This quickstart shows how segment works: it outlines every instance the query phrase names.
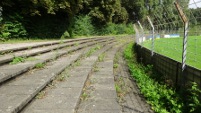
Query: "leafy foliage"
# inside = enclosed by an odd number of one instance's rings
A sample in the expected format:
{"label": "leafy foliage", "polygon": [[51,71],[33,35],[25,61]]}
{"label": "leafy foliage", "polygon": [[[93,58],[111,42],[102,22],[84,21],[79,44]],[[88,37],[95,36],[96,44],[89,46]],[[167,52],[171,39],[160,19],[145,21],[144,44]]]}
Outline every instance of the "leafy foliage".
{"label": "leafy foliage", "polygon": [[126,34],[133,34],[134,33],[133,29],[132,24],[127,24],[129,25],[123,24],[119,24],[109,23],[106,25],[100,30],[102,32],[99,34],[104,35],[105,34],[109,35],[113,35]]}
{"label": "leafy foliage", "polygon": [[84,2],[84,6],[86,6],[84,10],[85,10],[85,13],[89,13],[89,14],[95,22],[98,22],[98,25],[114,22],[116,23],[123,22],[123,23],[127,22],[128,18],[128,16],[127,12],[125,8],[121,6],[121,0],[99,0],[101,1],[93,0],[87,0]]}
{"label": "leafy foliage", "polygon": [[12,64],[16,64],[20,63],[25,62],[25,59],[27,58],[21,57],[16,57],[14,58],[13,58],[12,62],[9,63]]}
{"label": "leafy foliage", "polygon": [[4,6],[9,8],[11,7],[16,8],[20,8],[17,10],[22,10],[20,11],[24,14],[35,15],[41,15],[45,13],[49,14],[53,14],[54,15],[58,12],[60,11],[65,12],[69,14],[69,16],[72,16],[76,14],[82,7],[82,0],[17,0],[13,1],[9,0],[2,0],[1,3]]}
{"label": "leafy foliage", "polygon": [[[172,3],[173,0],[169,0],[160,2],[162,0],[99,0],[13,0],[1,0],[0,3],[4,10],[4,21],[0,31],[2,32],[1,35],[4,39],[17,38],[29,37],[34,38],[65,38],[73,36],[98,34],[103,35],[104,33],[109,34],[119,34],[123,33],[132,32],[125,28],[127,22],[138,20],[142,20],[146,18],[146,15],[153,13],[157,10],[161,11],[160,18],[165,18],[161,15],[165,12],[157,7],[160,3],[167,6]],[[10,19],[6,17],[13,17],[16,19]],[[19,14],[22,19],[17,19]],[[98,32],[93,28],[101,30]],[[101,28],[106,27],[106,30]],[[83,26],[87,27],[87,30],[85,27],[85,30]],[[20,34],[16,34],[17,31]],[[84,16],[77,16],[82,15]]]}
{"label": "leafy foliage", "polygon": [[72,34],[74,34],[71,36],[82,36],[99,35],[111,35],[128,34],[132,34],[134,33],[132,24],[127,24],[129,25],[123,24],[119,24],[109,23],[100,28],[101,27],[98,27],[94,25],[93,24],[91,19],[89,15],[79,15],[81,16],[77,16],[75,20],[74,24],[71,30],[72,30]]}
{"label": "leafy foliage", "polygon": [[[137,84],[140,89],[141,93],[144,95],[147,100],[147,102],[151,105],[153,110],[157,113],[197,113],[201,112],[200,110],[201,104],[199,99],[199,95],[201,92],[197,87],[197,83],[192,83],[191,87],[187,88],[182,91],[182,93],[178,93],[173,89],[164,84],[158,82],[151,78],[153,73],[151,73],[152,69],[150,65],[147,67],[137,63],[135,59],[135,54],[133,54],[133,45],[134,44],[130,43],[124,52],[124,56],[127,61],[132,77],[136,80]],[[156,75],[153,76],[157,77]]]}
{"label": "leafy foliage", "polygon": [[185,111],[187,111],[193,113],[200,113],[201,111],[201,104],[199,95],[201,92],[200,88],[199,90],[197,84],[194,82],[192,82],[192,83],[188,89],[187,91],[184,91],[185,95],[183,99],[185,100],[185,103],[184,103],[186,107],[185,106]]}
{"label": "leafy foliage", "polygon": [[94,34],[94,32],[95,30],[93,25],[92,24],[90,16],[86,15],[87,16],[81,15],[79,16],[77,16],[75,20],[74,24],[72,28],[72,35],[75,36],[88,36]]}
{"label": "leafy foliage", "polygon": [[0,32],[0,37],[6,40],[14,38],[25,38],[27,36],[27,32],[22,23],[22,22],[19,21],[23,19],[20,15],[16,14],[13,15],[10,15],[6,17],[5,18],[2,22],[2,24]]}

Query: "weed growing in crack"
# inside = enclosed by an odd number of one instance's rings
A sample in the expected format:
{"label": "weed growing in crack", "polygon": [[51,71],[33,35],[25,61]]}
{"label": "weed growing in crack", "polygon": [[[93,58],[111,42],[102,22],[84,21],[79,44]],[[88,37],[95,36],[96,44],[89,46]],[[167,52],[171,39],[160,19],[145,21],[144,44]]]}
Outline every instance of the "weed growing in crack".
{"label": "weed growing in crack", "polygon": [[119,64],[115,63],[114,62],[113,68],[118,68]]}
{"label": "weed growing in crack", "polygon": [[104,62],[103,61],[105,57],[105,53],[101,54],[98,58],[98,61],[100,62]]}
{"label": "weed growing in crack", "polygon": [[81,64],[80,60],[78,60],[75,62],[75,66],[80,66]]}
{"label": "weed growing in crack", "polygon": [[81,99],[82,101],[87,99],[88,95],[87,93],[83,92],[81,96]]}
{"label": "weed growing in crack", "polygon": [[98,72],[99,70],[99,68],[95,65],[93,68],[94,72]]}
{"label": "weed growing in crack", "polygon": [[59,44],[64,44],[64,41],[62,40],[60,40]]}
{"label": "weed growing in crack", "polygon": [[126,85],[122,77],[118,77],[115,82],[115,87],[117,94],[119,103],[120,102],[122,102],[124,97],[129,91],[129,90]]}
{"label": "weed growing in crack", "polygon": [[58,81],[62,81],[66,80],[67,77],[69,77],[69,75],[61,74],[63,75],[59,75],[56,80]]}
{"label": "weed growing in crack", "polygon": [[55,51],[54,56],[52,59],[54,62],[57,58],[58,56],[59,58],[59,52],[57,51],[59,50]]}
{"label": "weed growing in crack", "polygon": [[100,49],[102,47],[100,45],[96,45],[95,47],[90,49],[86,54],[87,57],[91,56],[94,52]]}
{"label": "weed growing in crack", "polygon": [[45,97],[46,93],[46,91],[43,91],[39,92],[35,98],[38,99],[43,99]]}
{"label": "weed growing in crack", "polygon": [[63,72],[58,76],[57,76],[56,80],[58,81],[62,81],[66,80],[66,78],[70,77],[69,72],[68,74],[68,69],[66,68],[67,69]]}
{"label": "weed growing in crack", "polygon": [[79,45],[78,41],[76,44],[75,42],[75,46],[78,46]]}
{"label": "weed growing in crack", "polygon": [[37,63],[35,66],[35,68],[39,69],[44,68],[45,64],[43,63]]}
{"label": "weed growing in crack", "polygon": [[81,60],[80,59],[76,61],[72,64],[72,67],[79,66],[81,65]]}
{"label": "weed growing in crack", "polygon": [[29,45],[28,50],[31,50],[32,48],[32,46],[30,46]]}
{"label": "weed growing in crack", "polygon": [[20,63],[25,62],[25,59],[27,58],[23,57],[14,57],[11,63],[10,61],[10,64],[16,64]]}

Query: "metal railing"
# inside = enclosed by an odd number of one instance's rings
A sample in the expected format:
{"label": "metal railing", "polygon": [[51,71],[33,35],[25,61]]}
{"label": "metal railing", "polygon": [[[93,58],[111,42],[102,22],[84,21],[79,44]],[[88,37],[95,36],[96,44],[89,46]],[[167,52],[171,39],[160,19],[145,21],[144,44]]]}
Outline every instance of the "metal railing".
{"label": "metal railing", "polygon": [[[166,5],[160,3],[157,7],[154,12],[152,12],[148,15],[146,20],[138,21],[135,25],[136,37],[136,41],[137,45],[144,48],[148,48],[151,52],[151,58],[156,53],[174,60],[181,64],[180,69],[181,80],[179,82],[182,84],[184,84],[189,75],[186,68],[191,67],[199,71],[200,73],[201,67],[201,0],[175,0],[172,4]],[[196,79],[191,81],[197,81]],[[146,56],[142,58],[147,58]],[[199,75],[201,79],[201,74]],[[199,83],[200,85],[200,80]]]}

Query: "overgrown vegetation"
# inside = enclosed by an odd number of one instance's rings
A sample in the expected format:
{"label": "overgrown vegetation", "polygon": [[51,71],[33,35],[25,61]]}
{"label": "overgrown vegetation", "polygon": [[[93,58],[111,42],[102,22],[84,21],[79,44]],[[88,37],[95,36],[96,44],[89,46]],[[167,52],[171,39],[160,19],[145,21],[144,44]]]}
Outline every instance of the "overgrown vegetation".
{"label": "overgrown vegetation", "polygon": [[133,33],[132,26],[129,24],[127,27],[128,19],[128,12],[126,8],[122,4],[121,0],[114,0],[110,1],[106,0],[99,1],[91,0],[78,0],[80,1],[72,0],[67,0],[59,1],[55,2],[54,0],[39,0],[41,1],[33,0],[22,1],[20,0],[13,1],[1,0],[0,5],[2,7],[0,12],[3,13],[3,16],[0,16],[0,38],[4,41],[16,39],[38,39],[38,38],[42,39],[57,38],[57,39],[62,38],[62,39],[66,38],[70,38],[74,36],[79,36],[102,35],[111,35]]}
{"label": "overgrown vegetation", "polygon": [[105,57],[105,53],[104,53],[100,55],[99,54],[98,60],[99,62],[103,62],[103,61]]}
{"label": "overgrown vegetation", "polygon": [[35,68],[39,69],[44,68],[45,64],[43,63],[37,63],[35,66]]}
{"label": "overgrown vegetation", "polygon": [[101,48],[101,46],[99,45],[95,45],[97,46],[92,48],[86,53],[86,57],[89,57],[90,56],[95,52]]}
{"label": "overgrown vegetation", "polygon": [[76,17],[75,18],[75,22],[72,28],[72,35],[75,36],[89,36],[94,34],[95,30],[94,26],[92,24],[90,16],[86,15],[87,16],[81,15]]}
{"label": "overgrown vegetation", "polygon": [[169,87],[161,82],[160,83],[158,82],[154,79],[151,77],[153,76],[157,77],[157,75],[152,75],[155,74],[152,69],[151,66],[144,66],[140,64],[138,64],[135,58],[135,54],[133,52],[133,45],[132,43],[127,46],[124,52],[124,56],[127,62],[132,76],[135,80],[141,92],[144,96],[149,104],[151,105],[153,110],[158,113],[188,113],[192,112],[193,113],[197,113],[201,112],[200,108],[201,106],[199,99],[199,95],[200,91],[197,87],[198,86],[194,83],[188,88],[183,90],[182,93],[177,93],[174,89],[174,88]]}
{"label": "overgrown vegetation", "polygon": [[107,23],[107,24],[100,27],[97,27],[97,26],[93,24],[92,19],[89,15],[80,15],[75,18],[75,22],[71,30],[72,30],[72,36],[83,36],[100,35],[111,35],[128,34],[132,34],[134,33],[132,24],[121,24]]}
{"label": "overgrown vegetation", "polygon": [[16,64],[20,63],[25,62],[25,59],[27,58],[23,57],[14,57],[11,63],[10,61],[10,64]]}

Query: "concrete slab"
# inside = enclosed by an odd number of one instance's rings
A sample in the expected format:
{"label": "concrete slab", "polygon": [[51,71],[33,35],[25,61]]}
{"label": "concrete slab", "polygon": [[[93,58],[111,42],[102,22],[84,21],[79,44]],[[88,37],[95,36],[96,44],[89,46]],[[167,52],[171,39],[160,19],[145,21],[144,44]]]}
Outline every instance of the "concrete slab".
{"label": "concrete slab", "polygon": [[61,96],[59,95],[63,96],[66,96],[68,98],[79,98],[82,91],[82,88],[66,88],[56,87],[53,89],[48,90],[47,95],[52,95],[55,96],[53,95]]}
{"label": "concrete slab", "polygon": [[30,96],[28,95],[5,95],[1,94],[0,97],[1,102],[0,103],[0,108],[2,111],[6,111],[6,113],[11,113],[16,112],[20,109],[22,108],[22,103],[27,103],[27,102],[30,98]]}
{"label": "concrete slab", "polygon": [[[43,70],[39,70],[35,71],[28,76],[27,75],[27,79],[29,79],[35,81],[32,79],[44,79],[44,77],[40,75],[48,75],[48,79],[45,80],[44,83],[39,86],[35,85],[34,85],[30,88],[30,86],[25,87],[23,86],[17,86],[15,82],[16,81],[11,81],[13,82],[9,83],[9,86],[6,86],[6,87],[10,87],[9,88],[2,88],[3,87],[5,87],[5,86],[3,86],[0,88],[1,89],[4,91],[0,93],[6,95],[12,93],[13,96],[9,97],[5,97],[1,96],[0,99],[1,101],[2,99],[4,103],[3,106],[7,111],[8,107],[10,109],[10,113],[15,111],[17,112],[30,101],[33,97],[49,83],[54,77],[66,68],[66,66],[69,66],[69,64],[77,59],[82,53],[83,52],[79,52],[74,54],[71,56],[75,56],[69,58],[69,56],[63,57],[59,59],[56,61],[54,61],[54,65],[48,66],[44,69]],[[20,81],[22,80],[23,82],[24,78],[22,77],[20,77],[16,80]],[[23,94],[27,94],[29,95],[21,95]],[[14,89],[15,86],[17,88],[15,89]],[[30,92],[25,92],[28,91],[30,90]],[[20,90],[16,90],[16,89],[20,88],[18,89]],[[11,108],[8,106],[12,106]],[[32,84],[34,84],[33,81]],[[13,86],[14,86],[13,89],[12,86]],[[34,83],[37,84],[39,83]],[[9,91],[12,90],[14,91]],[[20,94],[21,92],[22,94]]]}
{"label": "concrete slab", "polygon": [[107,109],[101,110],[90,110],[88,109],[84,111],[78,111],[81,113],[123,113],[121,111],[117,110],[105,110]]}
{"label": "concrete slab", "polygon": [[[92,37],[94,38],[86,38],[72,39],[62,40],[48,41],[42,42],[44,41],[40,42],[31,42],[25,43],[27,42],[23,43],[19,43],[7,44],[1,44],[0,47],[0,52],[12,51],[21,50],[29,48],[32,48],[45,46],[57,44],[60,44],[61,42],[64,43],[74,42],[76,41],[93,40],[106,39],[108,38],[98,38]],[[111,37],[110,39],[112,39]]]}
{"label": "concrete slab", "polygon": [[117,110],[121,111],[120,108],[119,104],[116,102],[116,99],[95,99],[91,100],[88,101],[91,101],[91,104],[87,105],[89,106],[86,106],[85,110],[93,110],[95,111],[102,110],[100,111],[105,110]]}
{"label": "concrete slab", "polygon": [[[96,84],[101,85],[112,85],[110,86],[114,85],[114,77],[112,78],[97,78],[95,84],[96,86]],[[93,75],[95,76],[97,75]],[[94,78],[96,77],[92,77]]]}
{"label": "concrete slab", "polygon": [[94,97],[100,97],[104,99],[117,99],[117,96],[115,96],[116,94],[116,90],[109,90],[103,89],[105,90],[101,89],[94,89],[94,91],[91,91],[93,92],[89,95],[93,98]]}
{"label": "concrete slab", "polygon": [[[114,83],[113,68],[113,60],[114,54],[117,52],[111,52],[113,51],[117,49],[118,48],[114,48],[112,49],[111,49],[105,53],[105,57],[103,62],[98,62],[96,66],[98,69],[98,71],[92,73],[92,74],[90,77],[91,85],[90,83],[90,87],[93,87],[88,89],[87,88],[86,86],[86,92],[90,95],[86,100],[81,103],[77,113],[121,113],[121,108],[119,104],[117,102],[117,96]],[[105,60],[105,59],[110,59],[106,61]]]}
{"label": "concrete slab", "polygon": [[[1,67],[0,68],[1,75],[0,76],[0,83],[1,83],[7,80],[8,79],[16,76],[23,73],[24,72],[28,71],[28,70],[33,68],[36,64],[41,63],[43,63],[47,61],[55,58],[62,55],[67,53],[71,51],[74,51],[80,48],[86,47],[86,46],[91,44],[91,45],[96,43],[98,42],[90,42],[84,45],[81,45],[71,48],[64,50],[60,50],[56,52],[52,52],[44,54],[34,57],[32,57],[38,60],[30,61],[26,61],[25,63],[21,63],[13,65],[8,65]],[[90,63],[87,65],[91,65]],[[72,57],[74,57],[73,55]],[[10,71],[11,70],[13,71]]]}
{"label": "concrete slab", "polygon": [[73,76],[67,79],[66,82],[62,82],[60,85],[60,87],[65,88],[80,88],[81,87],[82,88],[85,83],[85,81],[88,75],[84,75],[81,77],[73,77]]}
{"label": "concrete slab", "polygon": [[60,96],[54,95],[47,95],[42,99],[37,99],[37,101],[34,101],[34,102],[30,104],[30,109],[71,109],[75,108],[75,107],[77,103],[74,102],[77,101],[77,98],[68,97],[64,95],[58,95]]}
{"label": "concrete slab", "polygon": [[96,79],[94,80],[101,79],[114,79],[114,76],[112,76],[109,74],[104,73],[100,73],[96,72],[97,73],[99,74],[95,74],[97,75],[91,77],[91,79]]}
{"label": "concrete slab", "polygon": [[109,67],[113,67],[113,63],[109,62],[100,62],[96,65],[99,67],[103,67],[108,66]]}
{"label": "concrete slab", "polygon": [[[32,109],[30,110],[25,110],[20,113],[72,113],[76,112],[71,109]],[[0,111],[0,113],[1,113],[1,112]]]}
{"label": "concrete slab", "polygon": [[[87,64],[88,60],[83,59],[81,62],[83,61],[80,66],[76,67],[75,65],[74,69],[69,71],[68,74],[71,76],[64,81],[56,83],[54,89],[47,89],[47,95],[42,99],[37,99],[32,102],[27,108],[27,109],[23,111],[26,111],[27,113],[32,112],[36,109],[57,109],[61,109],[67,110],[74,111],[80,99],[80,96],[82,92],[82,88],[83,88],[87,78],[92,69],[92,67],[95,62],[95,60],[93,60],[88,63]],[[91,58],[96,59],[98,58],[98,56],[94,56]],[[81,73],[78,72],[81,71]],[[63,112],[62,110],[60,111]],[[88,65],[89,64],[91,65]]]}
{"label": "concrete slab", "polygon": [[99,67],[97,66],[100,72],[101,71],[108,71],[106,72],[110,73],[108,72],[113,73],[113,66],[109,66],[106,64],[105,63],[105,67]]}
{"label": "concrete slab", "polygon": [[30,86],[4,86],[0,87],[0,90],[1,94],[6,95],[30,95],[37,91],[39,87],[38,86],[34,86],[28,85]]}

